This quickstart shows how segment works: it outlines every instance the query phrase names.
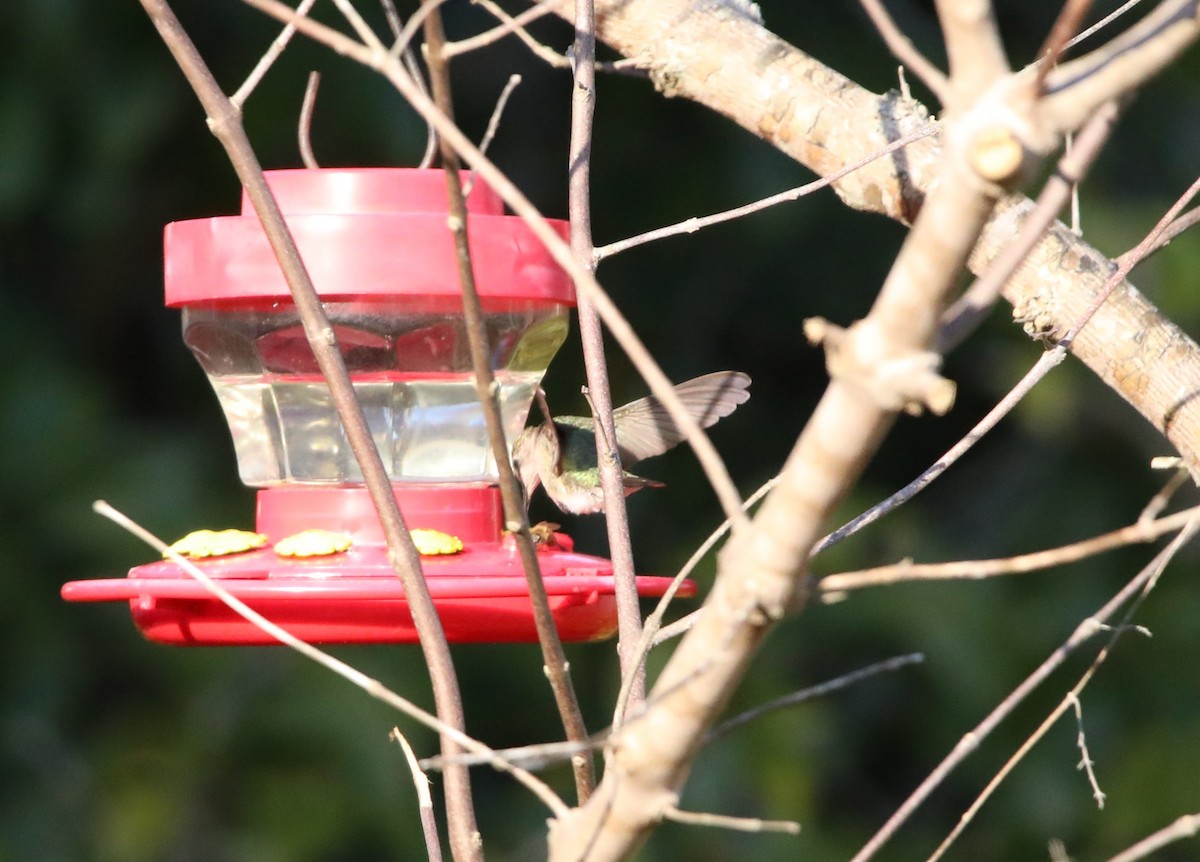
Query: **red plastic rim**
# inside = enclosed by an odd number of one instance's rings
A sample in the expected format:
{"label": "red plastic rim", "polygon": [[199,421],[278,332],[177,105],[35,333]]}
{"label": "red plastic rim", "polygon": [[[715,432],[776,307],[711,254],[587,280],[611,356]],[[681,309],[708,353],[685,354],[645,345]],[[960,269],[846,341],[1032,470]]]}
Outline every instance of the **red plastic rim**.
{"label": "red plastic rim", "polygon": [[[309,560],[279,559],[270,548],[202,562],[197,564],[226,590],[296,636],[312,643],[415,643],[417,638],[402,586],[388,564],[383,546],[355,547],[345,554]],[[537,635],[522,566],[510,542],[469,545],[462,554],[423,559],[426,581],[449,641],[457,643],[537,642]],[[153,642],[178,645],[266,645],[278,642],[234,612],[174,563],[163,561],[134,568],[127,578],[69,582],[61,588],[64,600],[79,602],[129,601],[134,623]],[[542,548],[537,555],[555,623],[564,641],[589,641],[607,638],[616,631],[614,584],[609,561],[568,551]],[[648,597],[662,596],[672,581],[667,577],[638,577],[638,594]],[[694,596],[695,584],[685,580],[678,595]]]}
{"label": "red plastic rim", "polygon": [[[440,170],[359,168],[266,171],[267,182],[276,196],[315,287],[325,301],[368,296],[451,296],[461,291],[452,234],[448,229],[444,174]],[[242,215],[178,221],[165,228],[165,293],[167,306],[227,301],[290,299],[290,293],[259,221],[244,194]],[[574,304],[574,293],[569,278],[521,218],[504,215],[499,197],[476,177],[468,202],[468,236],[480,297]],[[563,238],[568,235],[565,221],[550,222]]]}

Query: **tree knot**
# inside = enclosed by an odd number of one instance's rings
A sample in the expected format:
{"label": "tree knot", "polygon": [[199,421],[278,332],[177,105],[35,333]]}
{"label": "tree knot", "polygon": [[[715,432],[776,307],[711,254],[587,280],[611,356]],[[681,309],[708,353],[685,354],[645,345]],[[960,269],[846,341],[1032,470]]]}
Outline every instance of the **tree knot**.
{"label": "tree knot", "polygon": [[824,346],[827,371],[833,380],[853,386],[867,393],[881,408],[894,411],[902,410],[911,415],[920,415],[925,408],[937,415],[944,415],[954,404],[956,385],[938,373],[942,357],[933,351],[919,351],[893,345],[866,321],[860,321],[846,330],[821,318],[809,318],[804,323],[804,332],[810,343]]}

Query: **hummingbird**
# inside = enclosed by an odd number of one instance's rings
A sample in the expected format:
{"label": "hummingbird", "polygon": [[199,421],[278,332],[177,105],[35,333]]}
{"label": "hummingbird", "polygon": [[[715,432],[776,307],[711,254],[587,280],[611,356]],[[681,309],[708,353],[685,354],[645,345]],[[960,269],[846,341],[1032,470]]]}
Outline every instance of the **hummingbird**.
{"label": "hummingbird", "polygon": [[[539,484],[562,511],[574,514],[588,514],[603,511],[604,505],[598,467],[594,420],[590,417],[558,416],[551,421],[527,428],[518,435],[513,445],[513,461],[525,491],[526,506]],[[659,399],[650,395],[615,409],[613,413],[617,447],[623,470],[623,482],[626,496],[645,487],[663,487],[662,483],[630,473],[628,469],[642,460],[662,454],[684,440],[682,434]],[[676,385],[674,389],[687,411],[702,428],[707,428],[732,412],[749,398],[750,377],[741,372],[723,371],[701,376]]]}

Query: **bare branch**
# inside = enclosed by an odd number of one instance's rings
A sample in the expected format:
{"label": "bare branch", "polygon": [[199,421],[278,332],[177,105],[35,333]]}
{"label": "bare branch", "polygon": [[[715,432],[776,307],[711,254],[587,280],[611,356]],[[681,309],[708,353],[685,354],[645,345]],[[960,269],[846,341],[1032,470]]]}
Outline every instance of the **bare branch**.
{"label": "bare branch", "polygon": [[[426,16],[439,9],[447,0],[421,0],[421,4],[405,24],[397,35],[393,30],[394,40],[388,52],[388,61],[397,61],[410,52],[411,44],[417,33],[424,25]],[[334,50],[352,57],[364,47],[337,33],[337,37],[325,42]],[[414,74],[416,67],[414,62],[404,62],[404,67],[412,76],[414,85],[424,96],[429,97],[429,91],[420,75]],[[355,57],[361,63],[371,68],[376,68],[385,62],[375,55],[368,53],[372,60],[368,61]],[[289,16],[270,13],[279,20],[288,20]],[[301,30],[313,39],[313,29]],[[328,28],[316,28],[323,32],[336,33]]]}
{"label": "bare branch", "polygon": [[[350,0],[332,0],[334,4],[342,14],[363,44],[378,51],[383,49],[383,43],[358,12]],[[433,4],[435,10],[440,3]]]}
{"label": "bare branch", "polygon": [[1099,809],[1103,809],[1106,795],[1100,788],[1094,770],[1094,763],[1089,752],[1083,727],[1082,705],[1078,696],[1074,691],[1068,694],[1067,700],[1075,712],[1078,730],[1076,740],[1081,756],[1077,769],[1083,770],[1087,777],[1095,800]]}
{"label": "bare branch", "polygon": [[446,60],[488,46],[511,34],[516,34],[541,57],[542,49],[553,57],[550,65],[557,65],[562,60],[562,67],[566,68],[565,58],[533,40],[525,29],[526,25],[553,12],[555,7],[560,5],[563,0],[542,0],[515,16],[511,16],[501,7],[490,0],[477,0],[477,4],[501,21],[500,25],[471,37],[447,43],[445,51]]}
{"label": "bare branch", "polygon": [[492,754],[508,762],[533,772],[561,763],[579,755],[603,748],[608,738],[608,732],[601,732],[581,742],[559,742],[539,743],[494,750],[487,755],[471,753],[458,754],[451,760],[439,755],[423,759],[418,763],[424,768],[430,770],[440,770],[452,763],[470,766],[487,765]]}
{"label": "bare branch", "polygon": [[485,155],[498,130],[499,125],[508,101],[512,93],[522,80],[520,74],[511,74],[497,101],[479,145],[480,152]]}
{"label": "bare branch", "polygon": [[747,818],[709,813],[688,812],[672,806],[663,810],[663,818],[687,825],[710,827],[746,832],[779,832],[795,835],[800,833],[801,827],[799,823],[792,821],[763,820],[755,818]]}
{"label": "bare branch", "polygon": [[927,862],[936,862],[954,842],[1002,782],[1078,698],[1113,650],[1117,641],[1129,628],[1128,623],[1167,564],[1195,531],[1199,522],[1194,516],[1172,541],[1137,577],[1148,574],[1141,593],[1130,605],[1124,616],[1124,623],[1115,627],[1103,625],[1094,616],[1089,622],[1096,631],[1110,631],[1111,635],[1104,647],[1099,651],[1087,669],[1067,694],[1021,745],[990,780]]}
{"label": "bare branch", "polygon": [[800,186],[736,208],[702,217],[694,217],[677,224],[659,228],[596,248],[594,252],[594,259],[598,263],[609,257],[647,243],[672,236],[694,233],[704,228],[749,215],[778,204],[793,201],[827,187],[878,159],[891,154],[917,141],[935,134],[938,129],[938,123],[932,122],[911,132],[868,155],[826,176]]}
{"label": "bare branch", "polygon": [[1070,39],[1066,46],[1068,50],[1117,20],[1142,2],[1142,0],[1128,0],[1124,4],[1095,23],[1082,31]]}
{"label": "bare branch", "polygon": [[[914,497],[949,468],[985,435],[1053,368],[1065,359],[1066,351],[1082,340],[1096,340],[1116,337],[1108,334],[1115,323],[1105,319],[1102,326],[1085,327],[1100,311],[1105,301],[1123,285],[1126,275],[1156,243],[1169,224],[1200,190],[1199,178],[1173,205],[1138,245],[1122,258],[1122,262],[1099,287],[1084,308],[1073,308],[1074,320],[1053,349],[1044,353],[1020,381],[969,433],[928,469],[902,489],[820,540],[813,548],[813,556],[843,540]],[[1043,334],[1058,338],[1058,332]],[[1127,376],[1131,373],[1126,368],[1123,373]],[[1128,329],[1116,330],[1128,334]]]}
{"label": "bare branch", "polygon": [[924,56],[900,30],[880,0],[861,0],[861,4],[896,59],[913,71],[943,105],[948,99],[948,82],[945,75]]}
{"label": "bare branch", "polygon": [[1174,494],[1186,483],[1190,477],[1186,469],[1180,465],[1176,465],[1172,476],[1145,506],[1137,519],[1138,524],[1143,525],[1152,524],[1161,511],[1166,508]]}
{"label": "bare branch", "polygon": [[1155,75],[1192,44],[1200,33],[1200,7],[1192,0],[1166,0],[1135,25],[1109,43],[1082,57],[1069,61],[1046,73],[1045,92],[1040,109],[1043,119],[1061,131],[1077,128],[1098,105],[1132,91]]}
{"label": "bare branch", "polygon": [[441,862],[442,856],[439,834],[430,791],[430,782],[427,775],[422,770],[409,743],[398,727],[394,727],[388,736],[400,745],[411,773],[418,800],[418,809],[429,862]]}
{"label": "bare branch", "polygon": [[842,593],[863,588],[913,582],[959,579],[978,579],[1027,573],[1066,565],[1104,552],[1134,544],[1151,542],[1165,534],[1181,529],[1192,518],[1200,514],[1200,507],[1193,507],[1160,519],[1146,522],[1141,519],[1131,525],[1088,539],[1051,549],[1006,558],[930,564],[918,564],[907,562],[858,571],[828,575],[819,580],[819,589],[824,593]]}
{"label": "bare branch", "polygon": [[[1103,606],[1079,625],[1063,645],[1057,649],[990,712],[986,718],[961,738],[957,745],[929,774],[871,839],[853,858],[852,862],[865,862],[874,856],[908,818],[958,765],[977,749],[980,743],[1031,693],[1055,670],[1086,641],[1103,629],[1103,624],[1124,605],[1134,599],[1156,580],[1167,563],[1196,534],[1200,519],[1193,517],[1175,539]],[[937,859],[966,823],[960,820],[960,825],[935,853],[930,862]],[[1098,665],[1094,662],[1087,675],[1088,680]],[[1011,760],[1001,771],[1009,770],[1016,762]]]}
{"label": "bare branch", "polygon": [[[663,595],[655,609],[644,621],[643,643],[639,644],[639,651],[644,653],[650,649],[685,633],[695,622],[702,610],[695,611],[667,626],[660,628],[662,618],[677,589],[712,548],[732,527],[732,521],[726,518],[691,555],[674,577],[670,589]],[[742,507],[744,512],[748,512],[778,484],[779,477],[775,476],[766,482],[747,498]]]}
{"label": "bare branch", "polygon": [[302,102],[298,125],[298,143],[301,154],[302,160],[306,168],[317,169],[319,165],[312,150],[311,139],[311,127],[316,98],[320,82],[320,74],[314,71],[310,73]]}
{"label": "bare branch", "polygon": [[1060,57],[1076,34],[1091,5],[1091,0],[1066,0],[1045,41],[1038,53],[1037,72],[1034,89],[1038,94],[1042,92],[1046,74],[1056,66]]}
{"label": "bare branch", "polygon": [[767,702],[731,718],[714,727],[706,736],[703,743],[707,748],[734,730],[771,712],[829,694],[881,673],[895,671],[907,666],[923,662],[925,657],[920,653],[912,653],[879,662],[824,682]]}
{"label": "bare branch", "polygon": [[[419,66],[409,43],[410,35],[406,37],[404,25],[393,0],[381,0],[385,14],[395,45],[401,45],[400,57],[415,84],[428,96],[428,91],[423,74]],[[418,166],[423,170],[431,166],[437,146],[436,135],[431,124],[425,121],[426,131],[426,147]]]}
{"label": "bare branch", "polygon": [[1176,841],[1196,836],[1200,831],[1200,812],[1179,817],[1169,825],[1147,837],[1131,847],[1111,858],[1108,862],[1136,862],[1147,857],[1151,854]]}
{"label": "bare branch", "polygon": [[[1151,254],[1165,247],[1174,239],[1187,230],[1200,223],[1200,207],[1196,207],[1175,219],[1161,234],[1152,247],[1145,250],[1141,257],[1142,261]],[[1129,251],[1113,260],[1120,265],[1130,252]]]}
{"label": "bare branch", "polygon": [[[502,22],[498,27],[447,45],[447,58],[453,57],[488,46],[508,35],[516,35],[534,55],[554,69],[570,69],[573,63],[569,57],[549,47],[535,39],[524,26],[552,11],[557,11],[565,14],[562,0],[543,0],[516,16],[512,16],[492,0],[474,0],[474,2]],[[619,60],[614,62],[595,62],[595,70],[619,74],[644,76],[636,62],[631,60]]]}
{"label": "bare branch", "polygon": [[[287,24],[273,41],[244,82],[230,98],[230,102],[240,111],[246,100],[273,64],[283,52],[295,32],[295,27],[291,24]],[[306,16],[316,0],[302,0],[295,11],[298,16]]]}
{"label": "bare branch", "polygon": [[[479,145],[479,151],[485,155],[494,138],[508,100],[512,93],[522,80],[520,75],[513,73],[509,78],[499,96]],[[475,174],[470,175],[464,188],[464,195],[468,198],[474,186]],[[544,393],[539,389],[539,393],[544,397]]]}

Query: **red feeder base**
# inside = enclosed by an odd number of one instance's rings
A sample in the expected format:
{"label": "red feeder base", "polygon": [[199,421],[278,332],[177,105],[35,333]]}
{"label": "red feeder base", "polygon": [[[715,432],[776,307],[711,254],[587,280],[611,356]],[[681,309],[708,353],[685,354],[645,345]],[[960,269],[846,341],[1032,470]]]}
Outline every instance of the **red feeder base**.
{"label": "red feeder base", "polygon": [[[273,539],[313,527],[349,533],[356,544],[347,552],[327,557],[300,559],[278,557],[270,546],[255,551],[201,561],[196,565],[239,599],[298,638],[311,643],[414,643],[418,641],[402,586],[388,562],[376,520],[361,488],[279,488],[259,492],[258,529]],[[430,527],[459,535],[465,542],[462,554],[421,558],[425,578],[448,640],[459,643],[536,642],[537,638],[527,586],[517,549],[511,536],[481,542],[483,535],[498,535],[498,492],[490,485],[431,489],[396,488],[409,527]],[[128,600],[136,627],[151,641],[179,645],[273,645],[278,641],[238,615],[172,561],[163,561],[132,568],[127,578],[69,582],[61,589],[64,600],[87,602]],[[563,641],[592,641],[612,636],[617,624],[611,562],[571,551],[569,537],[558,534],[559,547],[540,547],[538,558],[553,617]],[[638,577],[639,595],[660,597],[670,585],[670,578]],[[694,596],[695,584],[685,580],[679,595]]]}

